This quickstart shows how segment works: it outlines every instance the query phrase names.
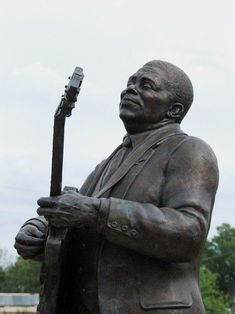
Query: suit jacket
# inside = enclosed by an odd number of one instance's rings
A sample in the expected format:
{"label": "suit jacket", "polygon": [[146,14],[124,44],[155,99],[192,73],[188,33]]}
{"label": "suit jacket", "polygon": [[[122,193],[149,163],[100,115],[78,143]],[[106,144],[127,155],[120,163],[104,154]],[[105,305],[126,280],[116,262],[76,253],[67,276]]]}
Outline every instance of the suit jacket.
{"label": "suit jacket", "polygon": [[[118,178],[111,179],[111,185],[100,193],[101,203],[97,225],[97,230],[93,230],[88,227],[81,230],[71,230],[68,239],[69,250],[64,285],[68,293],[63,304],[66,309],[63,313],[138,314],[161,314],[185,313],[196,314],[205,313],[199,289],[199,264],[200,254],[209,229],[211,213],[218,184],[218,170],[215,155],[209,146],[200,139],[186,135],[180,129],[178,124],[172,124],[159,129],[152,134],[151,144],[144,148],[139,157],[131,158],[125,160],[124,170]],[[100,164],[88,178],[80,190],[82,194],[92,196],[101,175],[109,162],[115,154]]]}

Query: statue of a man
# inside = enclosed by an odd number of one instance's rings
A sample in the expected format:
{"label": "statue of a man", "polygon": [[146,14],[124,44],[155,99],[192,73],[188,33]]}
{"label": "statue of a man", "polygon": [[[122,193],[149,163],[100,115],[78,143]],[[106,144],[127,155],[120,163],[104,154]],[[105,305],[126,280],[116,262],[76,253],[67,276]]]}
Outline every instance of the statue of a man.
{"label": "statue of a man", "polygon": [[65,272],[68,279],[64,286],[64,308],[60,313],[121,314],[200,314],[205,312],[199,289],[199,270],[200,254],[209,229],[211,214],[218,183],[218,170],[215,155],[209,146],[201,140],[183,133],[179,126],[193,100],[193,87],[187,75],[179,68],[167,62],[161,61],[150,61],[129,78],[126,89],[121,93],[120,115],[127,132],[122,144],[104,161],[100,163],[87,179],[79,192],[69,191],[60,196],[41,198],[38,202],[40,207],[38,211],[39,217],[31,219],[24,224],[16,237],[16,250],[25,258],[40,259],[42,255],[47,223],[43,215],[56,227],[69,227],[69,255],[66,262]]}

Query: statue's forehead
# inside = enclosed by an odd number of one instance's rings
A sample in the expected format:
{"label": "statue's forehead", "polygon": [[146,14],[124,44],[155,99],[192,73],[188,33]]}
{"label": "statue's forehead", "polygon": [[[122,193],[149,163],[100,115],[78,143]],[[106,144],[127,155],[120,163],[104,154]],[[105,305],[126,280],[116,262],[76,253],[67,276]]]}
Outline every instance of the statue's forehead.
{"label": "statue's forehead", "polygon": [[155,82],[160,84],[161,83],[166,81],[167,80],[167,76],[166,72],[161,69],[157,67],[144,66],[138,70],[137,71],[137,72],[130,76],[129,80],[134,79],[145,77],[155,81]]}
{"label": "statue's forehead", "polygon": [[154,74],[162,76],[165,76],[166,75],[166,71],[165,71],[161,68],[156,66],[152,67],[153,66],[144,66],[140,68],[137,72],[138,74],[138,72],[142,73],[146,73],[147,75],[147,73]]}

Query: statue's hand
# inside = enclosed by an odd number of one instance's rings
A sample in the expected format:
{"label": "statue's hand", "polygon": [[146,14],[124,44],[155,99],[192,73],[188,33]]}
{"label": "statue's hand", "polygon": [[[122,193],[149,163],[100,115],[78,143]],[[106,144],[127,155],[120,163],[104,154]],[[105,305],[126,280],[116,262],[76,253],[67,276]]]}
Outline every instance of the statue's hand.
{"label": "statue's hand", "polygon": [[45,244],[45,237],[47,229],[47,223],[43,217],[36,217],[38,218],[33,218],[27,221],[21,228],[16,236],[15,240],[15,244],[14,246],[18,253],[20,255],[25,259],[31,259],[41,261],[42,259],[44,246]]}
{"label": "statue's hand", "polygon": [[53,225],[57,227],[76,227],[78,228],[89,225],[95,225],[97,217],[97,211],[100,205],[100,200],[97,198],[84,196],[74,191],[66,191],[65,193],[59,196],[51,197],[44,197],[39,199],[38,202],[39,207],[37,211],[39,215],[43,216]]}

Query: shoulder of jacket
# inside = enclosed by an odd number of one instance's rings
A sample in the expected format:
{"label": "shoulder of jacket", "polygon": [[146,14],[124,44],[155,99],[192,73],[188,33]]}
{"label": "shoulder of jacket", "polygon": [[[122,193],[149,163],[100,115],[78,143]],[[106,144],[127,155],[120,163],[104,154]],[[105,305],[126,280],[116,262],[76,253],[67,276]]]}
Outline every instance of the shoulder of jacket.
{"label": "shoulder of jacket", "polygon": [[172,151],[171,157],[177,156],[181,156],[182,158],[198,160],[199,161],[203,159],[203,160],[207,160],[213,163],[217,166],[217,159],[214,152],[208,143],[201,139],[193,136],[186,136],[177,146],[173,152]]}
{"label": "shoulder of jacket", "polygon": [[208,143],[203,140],[199,138],[194,136],[188,136],[190,135],[186,136],[184,140],[181,144],[182,148],[189,149],[189,148],[193,150],[196,149],[200,149],[200,151],[202,151],[215,154],[214,153],[212,149]]}

